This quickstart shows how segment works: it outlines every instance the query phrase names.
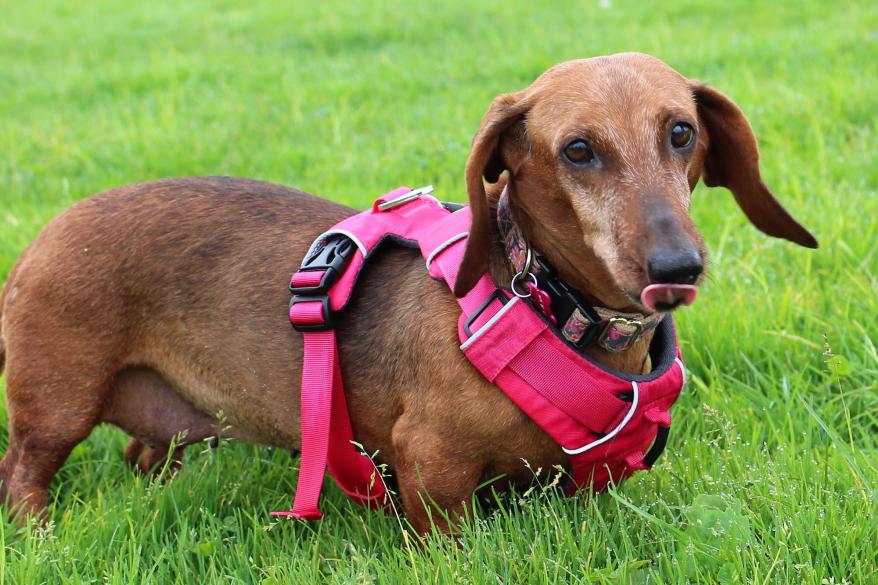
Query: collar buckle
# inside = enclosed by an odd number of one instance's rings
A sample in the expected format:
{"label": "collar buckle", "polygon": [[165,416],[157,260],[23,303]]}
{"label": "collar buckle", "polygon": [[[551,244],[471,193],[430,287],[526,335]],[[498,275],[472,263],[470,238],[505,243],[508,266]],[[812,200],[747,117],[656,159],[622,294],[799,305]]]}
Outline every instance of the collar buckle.
{"label": "collar buckle", "polygon": [[640,337],[644,330],[644,325],[642,321],[623,317],[613,317],[609,318],[598,339],[598,344],[607,351],[613,353],[622,352],[628,350]]}

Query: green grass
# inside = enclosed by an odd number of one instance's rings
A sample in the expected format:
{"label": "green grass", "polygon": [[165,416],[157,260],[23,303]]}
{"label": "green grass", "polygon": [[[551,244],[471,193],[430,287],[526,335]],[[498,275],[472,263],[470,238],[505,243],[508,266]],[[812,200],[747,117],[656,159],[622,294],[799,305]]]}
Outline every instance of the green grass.
{"label": "green grass", "polygon": [[[766,238],[749,226],[727,192],[697,189],[693,212],[711,250],[711,275],[697,304],[677,318],[692,380],[675,409],[671,444],[659,467],[593,499],[566,499],[541,485],[481,511],[457,539],[436,538],[419,548],[401,520],[365,512],[330,489],[324,522],[309,525],[274,521],[266,514],[290,501],[294,461],[285,453],[228,442],[215,452],[190,447],[185,470],[170,483],[150,482],[130,475],[120,456],[127,438],[102,427],[76,449],[52,486],[51,523],[44,527],[0,523],[0,585],[50,583],[677,583],[685,581],[763,583],[878,583],[878,318],[878,192],[878,128],[878,6],[873,2],[710,3],[562,2],[547,8],[527,1],[398,3],[61,2],[0,0],[0,281],[22,249],[54,215],[74,201],[112,186],[166,176],[229,174],[277,181],[361,207],[394,185],[432,183],[446,199],[463,200],[462,171],[471,136],[493,95],[525,86],[551,64],[571,58],[629,50],[651,52],[687,75],[712,83],[738,100],[758,132],[767,183],[822,243],[816,253]],[[0,450],[5,449],[5,412],[1,411]]]}

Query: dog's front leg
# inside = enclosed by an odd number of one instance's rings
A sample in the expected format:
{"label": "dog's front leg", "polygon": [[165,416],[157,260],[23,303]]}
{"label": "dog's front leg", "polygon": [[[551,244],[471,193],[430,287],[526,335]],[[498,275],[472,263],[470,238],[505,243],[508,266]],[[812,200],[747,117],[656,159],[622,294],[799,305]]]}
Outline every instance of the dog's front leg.
{"label": "dog's front leg", "polygon": [[396,455],[396,472],[400,496],[409,522],[419,534],[428,534],[434,527],[447,534],[468,511],[472,502],[472,497],[482,474],[484,463],[478,455],[467,451],[463,442],[445,432],[428,427],[422,420],[416,423],[408,423],[405,416],[394,425],[393,440]]}

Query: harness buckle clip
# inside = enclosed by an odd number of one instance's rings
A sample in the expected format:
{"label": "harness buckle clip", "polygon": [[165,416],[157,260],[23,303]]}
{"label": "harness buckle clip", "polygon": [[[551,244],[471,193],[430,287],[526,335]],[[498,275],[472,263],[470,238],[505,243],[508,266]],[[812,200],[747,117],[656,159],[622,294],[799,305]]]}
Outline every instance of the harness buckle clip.
{"label": "harness buckle clip", "polygon": [[[334,328],[333,315],[331,308],[329,295],[310,295],[302,296],[296,295],[291,298],[289,306],[289,313],[290,321],[294,329],[299,332],[313,332],[326,331]],[[318,323],[309,318],[305,315],[296,315],[295,305],[302,303],[317,303],[318,301],[321,305],[320,310],[320,315],[322,322]]]}
{"label": "harness buckle clip", "polygon": [[[326,293],[344,272],[345,267],[357,249],[355,243],[348,237],[342,234],[332,234],[323,239],[319,239],[314,243],[304,259],[298,271],[293,275],[289,288],[290,293],[294,295],[312,295]],[[307,273],[324,271],[318,282],[314,283],[314,278],[310,278]]]}
{"label": "harness buckle clip", "polygon": [[[556,270],[543,258],[535,256],[535,265],[538,269],[539,287],[549,293],[551,301],[552,312],[563,335],[568,341],[581,348],[599,340],[606,331],[600,325],[604,322],[587,300],[575,289],[559,278]],[[572,322],[576,326],[569,326]]]}

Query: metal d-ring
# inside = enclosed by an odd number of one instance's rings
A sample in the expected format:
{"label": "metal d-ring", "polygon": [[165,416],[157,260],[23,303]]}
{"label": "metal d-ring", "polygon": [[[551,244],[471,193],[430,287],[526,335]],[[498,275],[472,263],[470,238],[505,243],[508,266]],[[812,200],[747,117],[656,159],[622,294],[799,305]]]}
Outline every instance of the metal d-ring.
{"label": "metal d-ring", "polygon": [[532,293],[528,292],[527,294],[520,293],[516,288],[516,282],[522,278],[527,277],[531,278],[534,286],[538,286],[538,282],[536,277],[533,273],[527,272],[522,271],[517,273],[513,276],[511,280],[510,287],[511,291],[518,297],[522,299],[530,297]]}
{"label": "metal d-ring", "polygon": [[534,286],[539,285],[536,277],[531,271],[533,264],[533,253],[528,241],[522,237],[525,250],[525,261],[523,266],[512,278],[510,284],[510,288],[515,295],[520,298],[529,298],[532,293],[523,294],[516,290],[516,282],[523,278],[528,277],[532,279]]}
{"label": "metal d-ring", "polygon": [[530,245],[528,240],[522,236],[523,241],[525,249],[525,262],[523,266],[520,270],[520,274],[525,275],[530,274],[533,267],[534,259],[533,253]]}

